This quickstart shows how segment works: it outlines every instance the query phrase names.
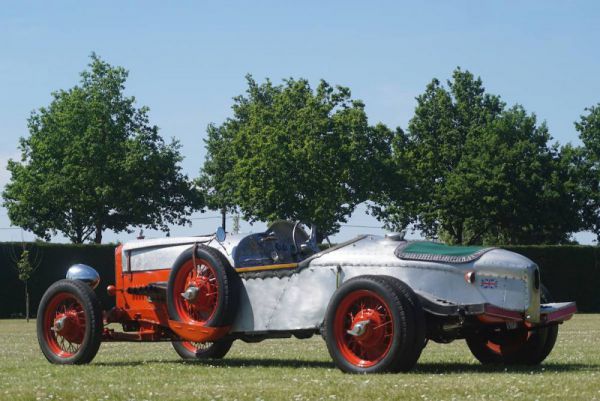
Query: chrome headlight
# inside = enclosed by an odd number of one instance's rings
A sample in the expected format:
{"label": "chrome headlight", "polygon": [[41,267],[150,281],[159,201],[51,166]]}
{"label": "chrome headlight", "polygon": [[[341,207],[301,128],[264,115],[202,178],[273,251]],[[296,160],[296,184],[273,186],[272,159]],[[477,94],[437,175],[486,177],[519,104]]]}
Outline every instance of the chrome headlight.
{"label": "chrome headlight", "polygon": [[76,280],[82,281],[89,285],[92,289],[96,288],[100,282],[100,277],[97,271],[91,267],[87,265],[83,264],[75,264],[68,269],[66,276],[67,279]]}

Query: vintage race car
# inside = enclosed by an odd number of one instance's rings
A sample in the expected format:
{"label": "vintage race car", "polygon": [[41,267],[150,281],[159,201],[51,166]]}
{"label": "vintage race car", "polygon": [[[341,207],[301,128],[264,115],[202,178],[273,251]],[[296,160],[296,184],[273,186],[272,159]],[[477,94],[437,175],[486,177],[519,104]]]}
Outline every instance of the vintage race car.
{"label": "vintage race car", "polygon": [[[407,371],[414,367],[428,340],[444,343],[464,338],[473,354],[482,363],[537,364],[545,359],[555,345],[559,324],[571,318],[577,309],[573,302],[550,303],[550,297],[541,283],[539,267],[524,256],[498,248],[458,247],[423,241],[405,241],[402,234],[364,235],[323,250],[317,247],[315,226],[308,235],[301,224],[282,221],[272,224],[265,232],[246,235],[226,235],[220,228],[215,235],[133,241],[117,247],[115,257],[116,283],[107,287],[108,293],[116,298],[116,307],[103,312],[94,291],[100,279],[94,268],[77,264],[68,270],[67,279],[54,283],[42,297],[37,318],[37,334],[42,351],[50,362],[62,364],[88,363],[94,358],[102,341],[171,341],[176,352],[183,358],[223,358],[235,340],[255,342],[270,338],[295,337],[303,339],[319,333],[323,336],[332,359],[342,371],[359,373]],[[111,328],[110,323],[121,323],[122,331]]]}

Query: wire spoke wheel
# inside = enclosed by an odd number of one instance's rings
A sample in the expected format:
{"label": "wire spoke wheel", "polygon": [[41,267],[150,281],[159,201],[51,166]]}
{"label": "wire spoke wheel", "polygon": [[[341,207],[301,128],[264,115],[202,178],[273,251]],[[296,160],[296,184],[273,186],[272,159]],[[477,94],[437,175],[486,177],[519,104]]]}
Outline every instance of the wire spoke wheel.
{"label": "wire spoke wheel", "polygon": [[329,353],[336,364],[342,371],[350,373],[372,373],[406,371],[414,366],[422,348],[423,338],[422,322],[416,319],[417,305],[413,306],[406,293],[400,286],[401,282],[393,277],[364,275],[350,279],[338,288],[331,299],[326,312],[323,334]]}
{"label": "wire spoke wheel", "polygon": [[[215,249],[201,244],[196,244],[180,254],[173,264],[169,276],[166,300],[168,316],[171,320],[193,325],[200,325],[206,327],[228,327],[233,323],[238,307],[240,289],[242,284],[240,278],[230,265],[225,256]],[[181,345],[187,343],[191,338],[177,338],[172,343],[178,353],[183,357],[187,359],[195,354],[190,351],[193,346],[199,356],[208,345],[193,344]],[[216,344],[220,339],[210,338]]]}
{"label": "wire spoke wheel", "polygon": [[46,340],[51,349],[57,356],[64,357],[70,357],[77,353],[80,347],[86,331],[85,315],[81,302],[72,295],[67,293],[58,293],[51,301],[46,311],[44,318],[44,331],[46,335]]}
{"label": "wire spoke wheel", "polygon": [[61,280],[52,285],[43,296],[38,310],[37,325],[38,342],[46,358],[52,363],[65,364],[80,364],[90,362],[98,351],[101,342],[102,322],[102,312],[98,301],[93,291],[88,285],[76,280]]}
{"label": "wire spoke wheel", "polygon": [[[208,261],[201,259],[196,259],[196,266],[191,259],[181,267],[177,273],[172,290],[176,308],[179,316],[185,320],[203,323],[209,320],[214,314],[217,308],[219,293],[219,287],[215,269]],[[193,294],[186,298],[186,292]]]}
{"label": "wire spoke wheel", "polygon": [[[384,300],[374,292],[366,290],[358,290],[348,295],[341,303],[336,313],[335,320],[335,339],[340,350],[346,359],[353,364],[360,367],[369,367],[374,365],[384,358],[391,346],[394,332],[393,323],[393,318],[390,312],[390,308]],[[350,334],[356,325],[362,325],[362,331],[358,334]]]}

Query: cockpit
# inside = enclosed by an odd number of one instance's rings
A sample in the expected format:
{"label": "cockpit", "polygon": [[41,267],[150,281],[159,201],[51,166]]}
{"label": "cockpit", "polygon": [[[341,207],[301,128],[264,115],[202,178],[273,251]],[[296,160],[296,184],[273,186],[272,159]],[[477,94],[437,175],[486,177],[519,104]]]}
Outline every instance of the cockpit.
{"label": "cockpit", "polygon": [[310,236],[306,231],[301,223],[297,222],[295,223],[287,221],[276,221],[268,227],[266,231],[261,233],[251,234],[242,239],[233,250],[233,256],[235,268],[243,268],[298,263],[319,251],[316,243],[315,230],[313,226]]}

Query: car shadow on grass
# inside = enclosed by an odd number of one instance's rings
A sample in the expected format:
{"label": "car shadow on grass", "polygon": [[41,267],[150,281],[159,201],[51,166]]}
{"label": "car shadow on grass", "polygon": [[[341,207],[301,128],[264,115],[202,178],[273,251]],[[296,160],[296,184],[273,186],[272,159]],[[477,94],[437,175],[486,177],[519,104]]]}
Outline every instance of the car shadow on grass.
{"label": "car shadow on grass", "polygon": [[[476,363],[453,362],[449,363],[430,363],[418,363],[410,373],[415,374],[447,374],[482,373],[524,373],[528,374],[535,373],[566,372],[600,371],[600,366],[574,363],[547,363],[535,366],[519,365],[514,366],[494,365],[483,365]],[[184,364],[204,366],[233,368],[248,367],[286,368],[299,369],[308,368],[331,369],[337,369],[332,361],[320,361],[267,358],[226,358],[214,360],[155,360],[99,362],[93,364],[100,366],[137,366],[147,364]]]}
{"label": "car shadow on grass", "polygon": [[298,369],[305,368],[335,368],[334,362],[326,361],[303,360],[287,359],[265,358],[248,359],[244,358],[227,358],[225,359],[191,360],[154,360],[132,361],[97,362],[93,364],[100,366],[134,366],[153,363],[166,364],[188,364],[218,367],[262,367],[285,368],[294,368]]}
{"label": "car shadow on grass", "polygon": [[511,366],[501,365],[484,365],[476,363],[469,363],[453,362],[451,363],[418,363],[412,373],[418,374],[444,374],[483,373],[530,373],[569,372],[594,371],[600,371],[600,365],[595,365],[572,363],[546,363],[539,365],[532,366],[528,365],[515,365]]}

